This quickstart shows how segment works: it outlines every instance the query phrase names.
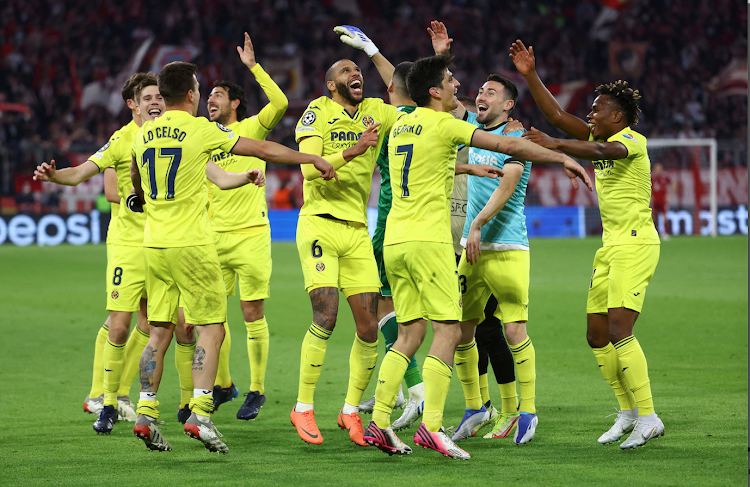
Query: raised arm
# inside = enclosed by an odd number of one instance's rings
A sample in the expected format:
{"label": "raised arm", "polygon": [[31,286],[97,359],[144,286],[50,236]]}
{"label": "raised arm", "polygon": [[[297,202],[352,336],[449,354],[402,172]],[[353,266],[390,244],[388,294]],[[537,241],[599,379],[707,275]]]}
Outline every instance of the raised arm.
{"label": "raised arm", "polygon": [[515,41],[510,48],[510,56],[519,72],[525,77],[530,91],[535,101],[549,122],[578,140],[588,140],[590,131],[587,122],[563,110],[557,101],[540,79],[535,69],[535,60],[533,47],[526,48],[520,39]]}
{"label": "raised arm", "polygon": [[565,168],[575,189],[579,189],[576,177],[581,179],[592,192],[593,186],[585,170],[574,160],[564,154],[550,150],[521,138],[515,137],[507,137],[489,133],[481,130],[475,130],[471,142],[471,146],[485,149],[510,155],[523,160],[542,163],[553,163],[562,164]]}
{"label": "raised arm", "polygon": [[[336,170],[342,167],[354,158],[366,152],[369,148],[377,146],[378,134],[377,130],[381,123],[377,123],[368,128],[360,137],[355,145],[343,151],[329,155],[324,158]],[[323,152],[323,142],[321,138],[316,136],[311,136],[300,139],[300,152],[317,156],[322,156]],[[307,180],[311,180],[320,176],[320,172],[308,166],[301,166],[303,177]]]}
{"label": "raised arm", "polygon": [[318,171],[321,177],[326,180],[330,179],[337,178],[335,170],[331,164],[317,155],[295,151],[275,142],[265,141],[260,141],[243,137],[239,137],[238,141],[230,152],[234,154],[257,157],[271,163],[291,165],[313,165]]}
{"label": "raised arm", "polygon": [[285,94],[267,73],[263,69],[261,65],[256,62],[253,45],[247,32],[244,33],[245,37],[244,46],[238,46],[237,50],[241,60],[248,68],[254,76],[257,81],[268,98],[269,102],[257,115],[258,119],[262,126],[270,131],[276,126],[283,116],[287,109],[289,104],[288,100]]}
{"label": "raised arm", "polygon": [[481,236],[481,228],[494,218],[502,209],[513,194],[519,181],[523,174],[524,167],[516,163],[505,165],[505,175],[485,206],[471,223],[467,239],[466,251],[468,263],[472,264],[476,263],[481,254],[480,248]]}
{"label": "raised arm", "polygon": [[57,170],[55,160],[51,160],[48,165],[45,161],[35,169],[33,179],[45,182],[51,182],[62,185],[75,186],[87,180],[99,172],[99,168],[93,161],[89,160],[78,166]]}
{"label": "raised arm", "polygon": [[265,178],[263,172],[258,168],[242,173],[228,172],[213,162],[209,160],[206,170],[206,175],[209,180],[222,190],[232,189],[243,186],[249,183],[253,183],[257,186],[261,187],[265,185]]}
{"label": "raised arm", "polygon": [[344,43],[359,50],[363,50],[371,59],[386,86],[390,84],[395,68],[379,51],[379,50],[368,36],[357,27],[348,25],[334,27],[335,32],[340,35],[340,40]]}
{"label": "raised arm", "polygon": [[[450,47],[453,41],[448,35],[446,26],[441,22],[433,20],[427,30],[430,36],[433,48],[436,55],[450,55]],[[450,112],[456,119],[463,120],[467,111],[463,104],[459,101],[457,108]]]}

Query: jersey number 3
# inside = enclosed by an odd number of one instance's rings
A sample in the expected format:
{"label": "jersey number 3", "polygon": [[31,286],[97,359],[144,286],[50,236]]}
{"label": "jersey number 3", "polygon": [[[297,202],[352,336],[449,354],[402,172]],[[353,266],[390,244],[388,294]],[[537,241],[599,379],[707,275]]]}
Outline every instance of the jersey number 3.
{"label": "jersey number 3", "polygon": [[181,161],[182,153],[182,148],[160,148],[157,156],[156,148],[147,148],[143,154],[143,165],[148,164],[149,177],[151,190],[149,196],[153,201],[157,198],[158,190],[156,172],[156,158],[162,158],[169,159],[169,163],[165,179],[166,187],[166,191],[165,200],[175,199],[175,181],[178,169]]}

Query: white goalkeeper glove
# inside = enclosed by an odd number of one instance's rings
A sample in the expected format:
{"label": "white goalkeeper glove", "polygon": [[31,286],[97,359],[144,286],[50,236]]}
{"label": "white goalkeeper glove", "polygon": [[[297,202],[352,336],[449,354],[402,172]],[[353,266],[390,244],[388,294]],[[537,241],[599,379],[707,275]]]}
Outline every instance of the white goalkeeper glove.
{"label": "white goalkeeper glove", "polygon": [[345,25],[343,26],[335,26],[334,31],[339,34],[342,42],[355,48],[363,51],[371,58],[380,51],[371,40],[357,27],[349,25]]}

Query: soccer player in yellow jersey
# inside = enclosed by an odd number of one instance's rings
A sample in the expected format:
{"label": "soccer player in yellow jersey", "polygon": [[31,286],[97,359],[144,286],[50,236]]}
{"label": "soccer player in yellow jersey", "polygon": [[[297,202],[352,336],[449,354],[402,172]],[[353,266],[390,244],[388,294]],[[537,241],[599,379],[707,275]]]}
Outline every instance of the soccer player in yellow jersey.
{"label": "soccer player in yellow jersey", "polygon": [[389,157],[393,203],[387,221],[384,248],[385,267],[393,292],[394,305],[400,324],[398,340],[384,358],[379,372],[373,421],[368,425],[365,435],[371,443],[387,453],[410,453],[411,449],[397,438],[391,427],[390,414],[406,367],[425,337],[427,320],[432,320],[434,338],[422,369],[425,386],[424,422],[418,428],[414,438],[415,443],[435,450],[447,456],[468,459],[470,455],[456,446],[445,433],[442,424],[443,407],[451,378],[454,353],[461,336],[459,324],[461,313],[459,286],[450,228],[450,199],[453,187],[457,146],[464,145],[503,152],[527,160],[565,164],[571,178],[580,177],[590,188],[590,183],[582,167],[570,158],[515,137],[506,137],[477,130],[474,125],[456,119],[449,113],[457,107],[456,91],[460,85],[450,72],[451,58],[447,56],[434,56],[416,61],[407,75],[408,92],[419,108],[395,122],[390,134]]}
{"label": "soccer player in yellow jersey", "polygon": [[312,303],[313,319],[302,343],[298,399],[289,416],[300,437],[310,444],[321,444],[323,438],[316,424],[313,409],[315,387],[320,375],[326,352],[327,341],[335,328],[341,289],[352,311],[356,326],[356,334],[351,351],[349,384],[343,407],[338,414],[338,426],[348,430],[352,442],[364,446],[362,424],[358,409],[363,392],[367,387],[377,360],[377,303],[380,281],[367,228],[366,207],[377,157],[383,138],[399,115],[396,109],[377,98],[364,98],[364,81],[359,67],[351,60],[343,59],[333,64],[326,72],[326,85],[330,95],[311,101],[295,129],[301,152],[321,155],[337,169],[339,180],[335,182],[312,179],[316,174],[303,165],[304,201],[297,228],[297,244],[307,291]]}
{"label": "soccer player in yellow jersey", "polygon": [[199,84],[195,75],[197,65],[174,61],[164,67],[158,77],[159,90],[167,107],[164,116],[145,124],[135,137],[132,149],[131,176],[138,197],[145,206],[146,220],[144,236],[149,307],[150,340],[141,357],[140,366],[141,393],[134,432],[152,450],[171,450],[171,445],[163,438],[157,424],[159,415],[157,393],[162,374],[164,353],[171,341],[181,298],[187,324],[200,327],[193,362],[194,397],[190,401],[191,415],[184,427],[185,433],[201,441],[208,450],[226,453],[229,449],[219,438],[209,416],[214,407],[212,395],[226,318],[226,292],[207,210],[206,177],[221,189],[238,187],[251,182],[261,186],[265,183],[263,172],[256,168],[243,173],[228,173],[208,159],[215,149],[242,155],[259,157],[271,162],[284,161],[301,164],[313,164],[326,177],[334,177],[335,173],[331,165],[319,157],[300,153],[275,143],[242,138],[220,124],[195,117],[200,100]]}
{"label": "soccer player in yellow jersey", "polygon": [[[110,225],[108,233],[107,308],[110,312],[108,336],[102,351],[103,384],[104,396],[103,407],[93,427],[97,433],[110,433],[119,414],[129,421],[136,421],[135,412],[128,396],[130,388],[138,370],[138,360],[148,340],[148,325],[146,316],[145,271],[143,256],[143,230],[145,222],[145,215],[125,210],[117,213],[117,225]],[[74,168],[55,170],[55,163],[41,165],[36,172],[36,178],[67,185],[75,185],[108,168],[113,168],[117,175],[117,191],[120,199],[124,200],[131,194],[132,186],[130,179],[130,151],[134,135],[142,124],[142,120],[153,120],[164,112],[164,104],[158,91],[156,76],[150,73],[136,73],[125,87],[137,83],[133,88],[133,121],[113,134],[109,142],[83,164]],[[138,312],[138,328],[128,337],[133,312]]]}
{"label": "soccer player in yellow jersey", "polygon": [[640,94],[623,81],[598,86],[596,98],[586,121],[564,111],[547,89],[536,72],[533,48],[528,49],[519,39],[511,46],[510,55],[519,72],[525,77],[535,101],[550,122],[577,140],[554,139],[534,129],[524,136],[547,147],[559,150],[579,158],[593,161],[603,229],[603,246],[595,255],[587,305],[587,339],[605,379],[612,387],[619,402],[620,410],[613,426],[597,440],[602,444],[615,442],[632,429],[631,435],[619,447],[624,449],[635,448],[664,433],[664,425],[654,411],[646,358],[632,330],[642,308],[647,287],[654,274],[659,259],[660,241],[653,222],[649,205],[651,193],[650,164],[647,152],[647,139],[630,128],[638,122]]}
{"label": "soccer player in yellow jersey", "polygon": [[[209,211],[214,237],[228,295],[235,295],[236,278],[239,277],[240,303],[247,332],[247,346],[250,365],[251,383],[244,403],[237,413],[237,418],[243,420],[255,419],[266,400],[264,385],[269,346],[269,332],[264,310],[264,300],[270,296],[269,282],[271,273],[271,231],[268,219],[265,188],[249,185],[225,192],[210,182],[209,187],[211,204]],[[207,102],[210,120],[220,123],[240,136],[263,141],[282,118],[288,106],[288,101],[284,93],[256,61],[254,48],[249,35],[245,33],[244,47],[238,47],[239,58],[253,74],[270,101],[257,115],[245,118],[247,103],[244,92],[240,86],[228,81],[216,81]],[[211,160],[227,171],[240,172],[256,168],[265,171],[265,161],[255,157],[244,157],[218,150],[213,152]],[[214,395],[217,404],[232,394],[234,389],[228,370],[230,336],[229,327],[222,348]]]}

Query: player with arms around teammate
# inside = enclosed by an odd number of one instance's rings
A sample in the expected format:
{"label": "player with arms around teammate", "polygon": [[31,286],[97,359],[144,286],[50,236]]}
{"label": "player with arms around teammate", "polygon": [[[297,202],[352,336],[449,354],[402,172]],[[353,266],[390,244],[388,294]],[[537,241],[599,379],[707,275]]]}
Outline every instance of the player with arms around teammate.
{"label": "player with arms around teammate", "polygon": [[[93,427],[97,433],[110,433],[118,419],[118,409],[122,417],[130,421],[135,421],[135,412],[127,396],[138,371],[138,360],[149,338],[146,313],[145,268],[143,257],[143,231],[145,223],[145,215],[123,209],[117,216],[117,224],[110,226],[108,238],[107,295],[107,308],[110,312],[108,337],[102,354],[104,400],[103,407]],[[36,169],[35,178],[67,185],[76,185],[111,167],[117,174],[117,189],[120,199],[124,201],[131,193],[132,187],[130,179],[130,150],[134,136],[144,121],[153,120],[164,112],[164,103],[158,90],[156,77],[150,73],[137,73],[131,77],[125,89],[132,89],[133,121],[113,134],[109,142],[85,162],[77,167],[56,170],[54,160],[48,165],[44,163]],[[128,338],[133,312],[138,312],[138,327]]]}
{"label": "player with arms around teammate", "polygon": [[394,199],[387,223],[384,250],[386,271],[393,290],[394,305],[400,324],[398,340],[384,358],[379,372],[373,420],[365,431],[365,440],[388,453],[410,453],[411,449],[398,439],[391,429],[390,418],[398,389],[409,361],[424,339],[428,319],[432,321],[434,338],[422,369],[425,386],[424,422],[418,428],[414,438],[415,443],[435,450],[447,456],[468,459],[471,455],[456,446],[445,433],[442,424],[443,409],[451,378],[454,353],[461,336],[459,321],[461,317],[460,297],[450,227],[450,199],[452,191],[457,148],[461,145],[486,148],[511,154],[518,158],[563,164],[590,184],[582,168],[569,158],[514,137],[505,137],[476,130],[476,126],[456,119],[449,113],[457,107],[456,91],[460,85],[450,71],[451,57],[434,56],[416,61],[406,77],[410,96],[419,106],[414,112],[404,116],[394,124],[389,141],[389,163]]}
{"label": "player with arms around teammate", "polygon": [[[266,400],[264,384],[268,356],[269,340],[268,326],[264,312],[264,300],[270,296],[269,282],[271,273],[271,235],[264,187],[249,185],[229,191],[220,190],[215,184],[209,184],[211,204],[210,211],[211,223],[228,295],[234,295],[236,278],[239,277],[241,307],[247,332],[247,345],[250,364],[251,384],[245,401],[237,413],[237,418],[244,420],[254,419]],[[253,74],[270,101],[257,115],[245,118],[247,103],[244,92],[240,86],[228,81],[216,81],[207,102],[210,120],[222,124],[241,136],[262,141],[282,118],[288,106],[288,101],[283,92],[257,62],[250,37],[246,32],[244,46],[237,48],[241,60]],[[244,157],[217,150],[211,155],[211,160],[227,171],[240,172],[256,168],[265,171],[265,161],[255,157]],[[219,389],[231,386],[228,370],[230,337],[229,328],[222,348],[217,385]]]}
{"label": "player with arms around teammate", "polygon": [[350,60],[342,59],[333,64],[326,72],[325,80],[330,96],[324,96],[310,102],[295,130],[301,152],[321,155],[337,169],[339,180],[335,182],[315,179],[307,167],[302,167],[304,199],[297,228],[297,244],[307,291],[312,303],[313,319],[302,343],[298,399],[289,416],[301,439],[312,444],[320,444],[324,440],[316,424],[313,408],[315,388],[324,362],[328,340],[336,324],[340,288],[352,311],[356,327],[356,334],[350,354],[350,377],[344,404],[338,415],[338,426],[349,431],[350,440],[364,447],[362,422],[358,410],[363,392],[367,387],[377,360],[377,302],[380,283],[372,246],[367,229],[366,208],[378,151],[385,135],[399,115],[395,108],[376,98],[364,98],[364,81],[359,67]]}
{"label": "player with arms around teammate", "polygon": [[182,298],[186,324],[200,327],[193,363],[194,396],[190,403],[191,415],[185,425],[185,433],[203,442],[207,449],[225,453],[229,450],[219,438],[209,416],[213,408],[212,395],[226,318],[226,291],[207,211],[208,199],[205,177],[222,189],[239,187],[251,182],[261,186],[265,182],[262,171],[256,168],[243,173],[228,173],[210,161],[209,156],[216,149],[242,155],[259,157],[271,162],[286,161],[302,164],[315,164],[326,177],[335,176],[331,165],[317,157],[297,152],[275,143],[242,138],[218,123],[195,117],[200,100],[199,85],[195,75],[197,67],[191,63],[173,62],[164,67],[159,76],[159,89],[167,106],[164,116],[146,124],[135,137],[132,152],[131,177],[138,196],[147,208],[144,241],[149,302],[149,320],[151,335],[140,361],[141,393],[134,432],[152,450],[170,450],[171,446],[162,436],[157,424],[159,414],[157,393],[163,370],[164,354],[170,343],[178,312],[179,299]]}
{"label": "player with arms around teammate", "polygon": [[564,111],[546,88],[536,72],[533,48],[527,49],[519,39],[512,45],[510,55],[519,72],[525,77],[535,101],[550,122],[577,140],[556,139],[533,129],[524,136],[546,147],[562,151],[575,157],[593,161],[603,229],[603,247],[597,251],[594,261],[587,305],[587,338],[604,377],[614,390],[620,406],[615,424],[597,440],[601,444],[616,442],[626,433],[632,430],[631,436],[619,446],[623,449],[635,448],[664,433],[664,425],[654,411],[646,358],[632,330],[642,308],[647,287],[654,274],[659,258],[660,244],[649,206],[651,188],[649,159],[647,153],[647,139],[629,127],[638,123],[640,94],[623,81],[599,86],[587,122]]}

